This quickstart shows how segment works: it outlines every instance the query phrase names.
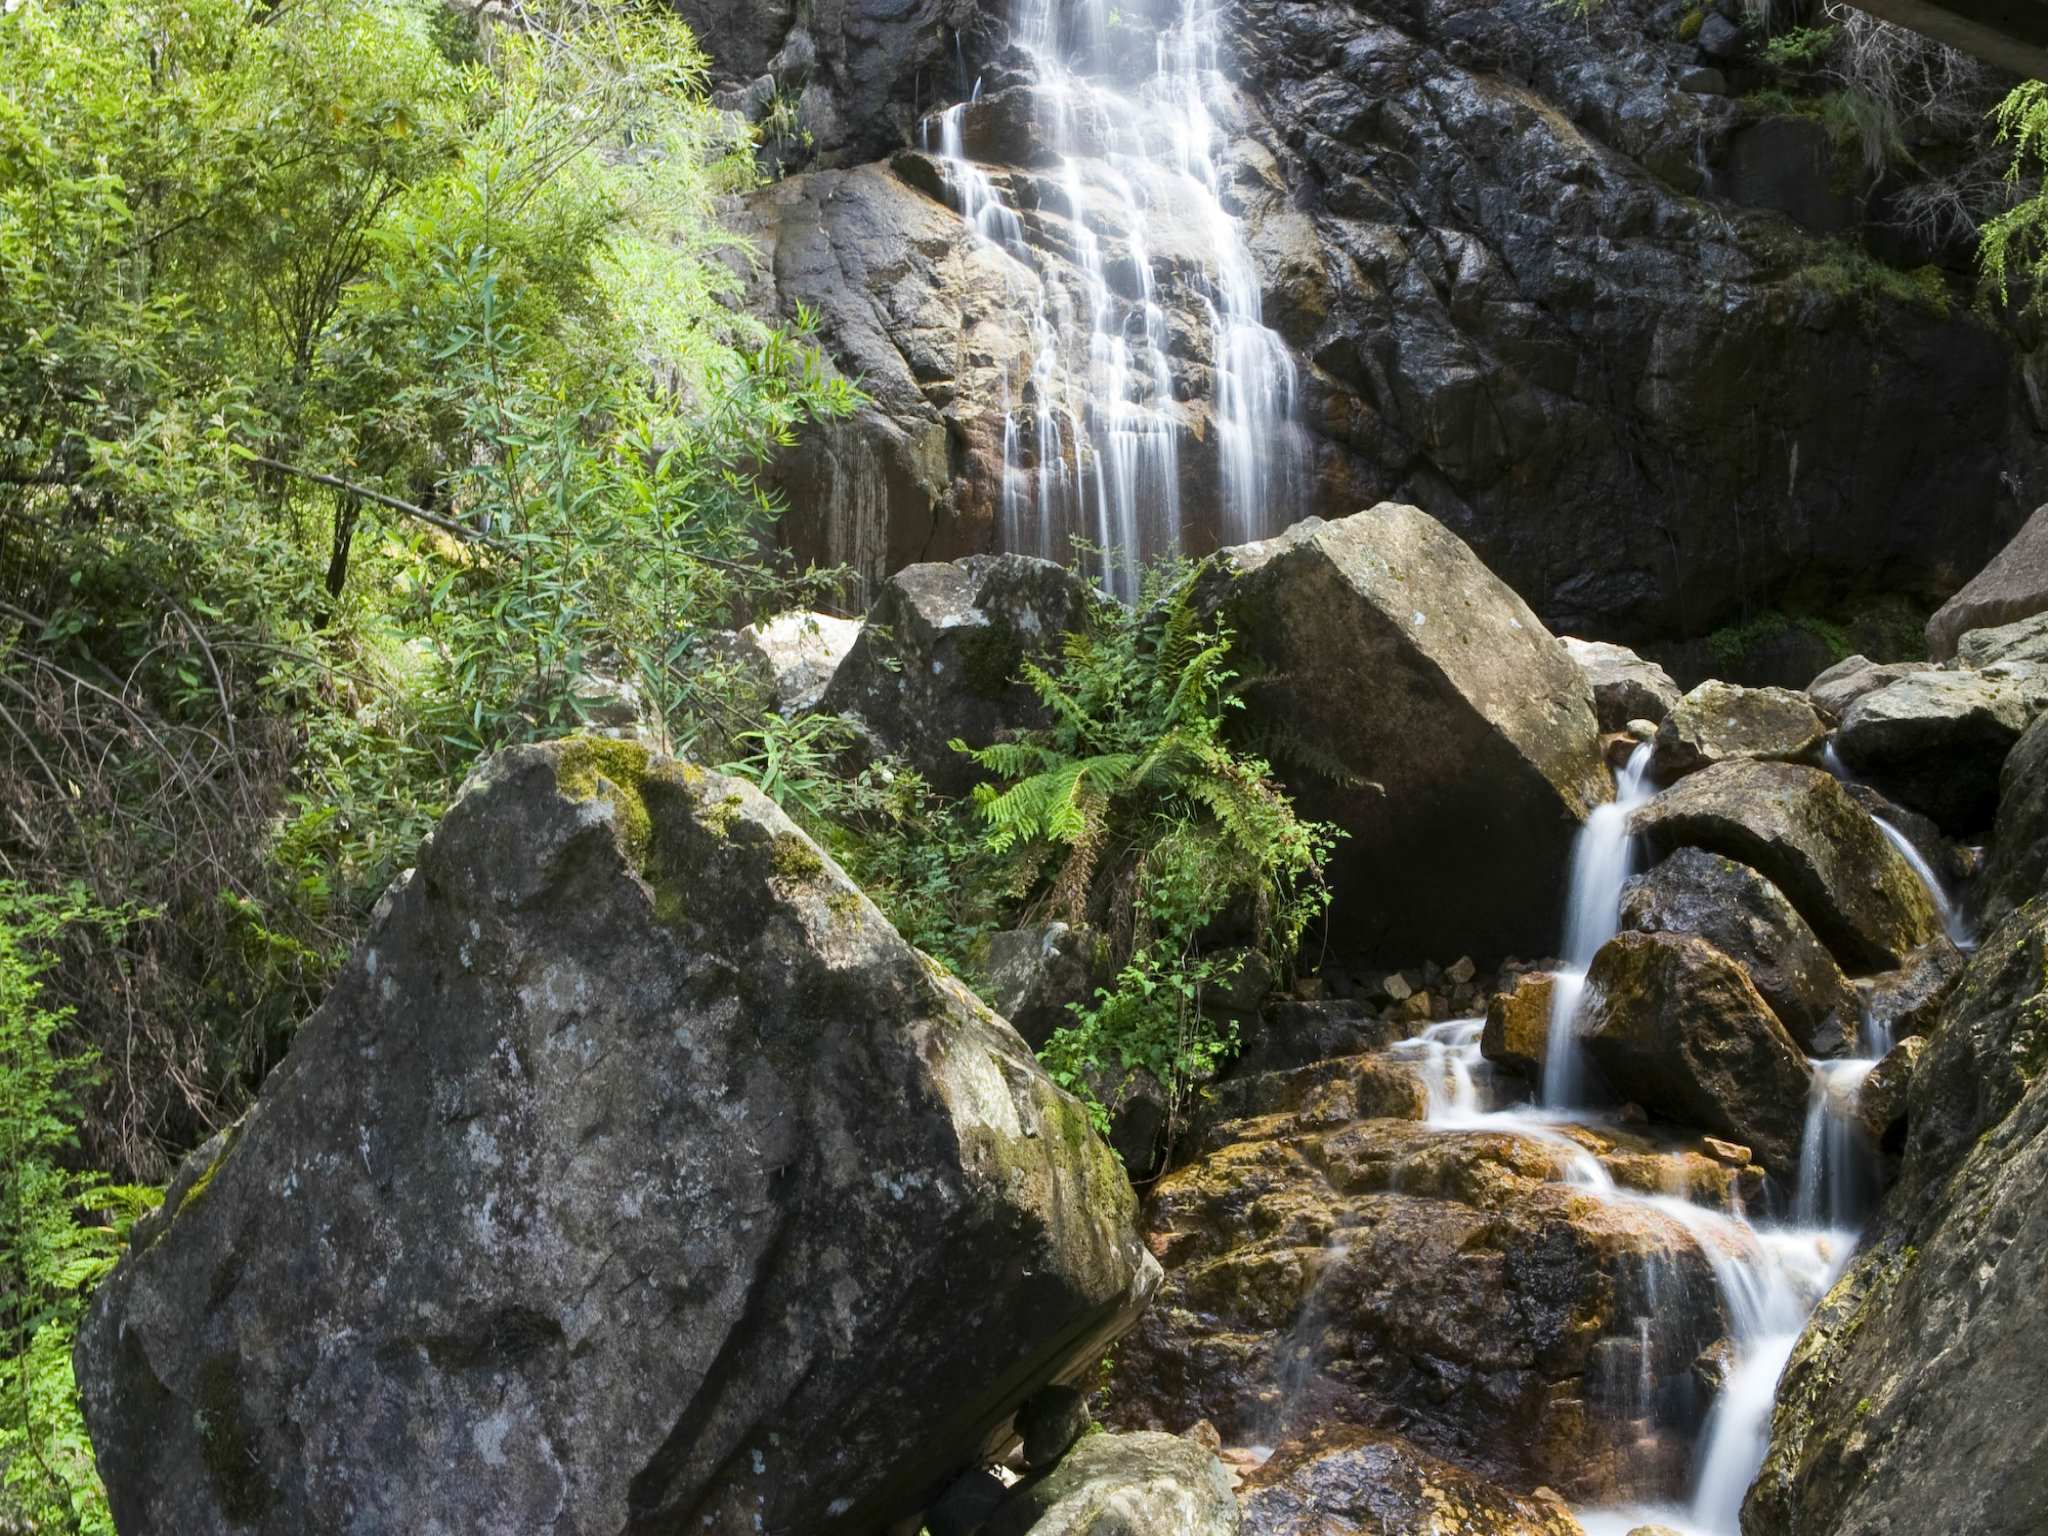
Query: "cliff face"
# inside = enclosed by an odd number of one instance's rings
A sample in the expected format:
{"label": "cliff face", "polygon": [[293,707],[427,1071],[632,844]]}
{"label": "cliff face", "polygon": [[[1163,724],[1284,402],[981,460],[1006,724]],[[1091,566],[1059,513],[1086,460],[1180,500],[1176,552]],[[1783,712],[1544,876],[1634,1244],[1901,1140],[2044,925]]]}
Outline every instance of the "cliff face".
{"label": "cliff face", "polygon": [[[753,302],[766,313],[818,312],[826,348],[874,397],[861,418],[806,439],[779,469],[793,506],[786,537],[801,555],[852,563],[868,581],[907,562],[1002,548],[1063,556],[1062,528],[1025,533],[1045,463],[1086,479],[1100,454],[1071,442],[1033,458],[1035,318],[1082,323],[1058,298],[1087,291],[1080,268],[1095,253],[1108,335],[1162,334],[1164,363],[1150,402],[1181,424],[1169,491],[1195,550],[1391,498],[1419,504],[1457,531],[1556,629],[1638,638],[1697,634],[1761,606],[1889,591],[1936,599],[1977,569],[2048,489],[2048,450],[2029,386],[2037,360],[1957,298],[1966,252],[1888,252],[1904,262],[1938,255],[1955,270],[1881,268],[1851,242],[1885,196],[1805,118],[1710,90],[1761,78],[1681,40],[1666,9],[1612,0],[1588,24],[1538,0],[1491,6],[1394,0],[1352,5],[1240,0],[1214,14],[1218,70],[1201,76],[1216,194],[1249,255],[1264,315],[1294,362],[1294,466],[1263,494],[1263,527],[1232,526],[1222,507],[1220,372],[1210,296],[1226,278],[1184,181],[1133,162],[1116,103],[1141,116],[1161,93],[1150,62],[1178,11],[1161,0],[1052,24],[1062,60],[1099,89],[1093,117],[1044,84],[1025,18],[958,2],[785,14],[766,4],[695,19],[743,108],[780,93],[810,125],[809,170],[763,188],[737,210],[763,252]],[[980,83],[983,94],[960,115],[964,155],[1018,222],[1015,240],[978,238],[957,218],[963,169],[939,156],[930,113]]]}

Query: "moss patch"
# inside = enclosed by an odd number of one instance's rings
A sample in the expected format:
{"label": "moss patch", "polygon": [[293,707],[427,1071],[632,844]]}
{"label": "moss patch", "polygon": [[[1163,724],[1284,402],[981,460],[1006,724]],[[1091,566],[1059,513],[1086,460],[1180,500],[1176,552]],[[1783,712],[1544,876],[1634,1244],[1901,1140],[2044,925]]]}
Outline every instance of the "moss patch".
{"label": "moss patch", "polygon": [[236,1359],[231,1353],[212,1356],[199,1371],[194,1427],[201,1442],[202,1453],[220,1501],[221,1512],[233,1524],[248,1524],[260,1519],[276,1501],[276,1493],[263,1469],[260,1436],[243,1403]]}
{"label": "moss patch", "polygon": [[602,798],[614,805],[622,845],[636,865],[644,859],[651,839],[652,821],[639,788],[648,770],[650,752],[635,742],[578,736],[565,744],[556,762],[557,787],[572,800],[583,801]]}
{"label": "moss patch", "polygon": [[824,867],[823,859],[808,841],[796,833],[782,832],[774,836],[771,846],[771,859],[776,875],[786,879],[808,879],[821,873]]}

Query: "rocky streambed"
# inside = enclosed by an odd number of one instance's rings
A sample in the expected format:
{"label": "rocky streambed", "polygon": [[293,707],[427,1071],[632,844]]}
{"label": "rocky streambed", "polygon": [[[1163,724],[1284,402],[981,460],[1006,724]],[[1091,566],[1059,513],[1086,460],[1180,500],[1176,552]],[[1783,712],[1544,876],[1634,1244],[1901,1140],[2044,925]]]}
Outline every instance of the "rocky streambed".
{"label": "rocky streambed", "polygon": [[[808,1533],[1619,1533],[1647,1523],[1714,1535],[2032,1528],[2042,1395],[2023,1348],[2039,1331],[2040,1058],[2048,989],[2041,877],[2048,617],[1967,635],[1952,665],[1835,668],[1806,692],[1675,686],[1624,652],[1562,645],[1446,528],[1393,505],[1229,551],[1201,588],[1277,678],[1266,703],[1378,791],[1323,791],[1351,837],[1324,966],[1234,996],[1244,1047],[1183,1126],[1124,1103],[1103,1140],[1009,1022],[907,944],[821,850],[750,786],[650,752],[631,732],[516,749],[481,765],[247,1119],[190,1159],[95,1302],[76,1359],[101,1465],[123,1531],[680,1531]],[[858,635],[766,624],[748,641],[769,683],[858,716],[871,744],[912,759],[956,735],[985,741],[1029,718],[1016,662],[1054,647],[1078,593],[1060,568],[1010,555],[902,572]],[[1092,983],[1086,943],[1049,930],[1007,936],[994,989],[1029,1034]]]}

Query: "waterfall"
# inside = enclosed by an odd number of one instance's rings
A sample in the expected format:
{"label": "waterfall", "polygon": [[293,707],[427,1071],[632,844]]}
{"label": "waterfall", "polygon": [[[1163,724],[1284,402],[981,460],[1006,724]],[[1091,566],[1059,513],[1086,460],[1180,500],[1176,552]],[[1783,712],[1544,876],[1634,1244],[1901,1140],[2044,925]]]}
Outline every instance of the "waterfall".
{"label": "waterfall", "polygon": [[[1001,247],[1034,276],[1007,295],[1029,341],[1029,363],[1004,384],[1002,531],[1005,548],[1064,559],[1077,543],[1096,548],[1101,582],[1122,597],[1135,595],[1142,562],[1184,550],[1189,540],[1182,494],[1189,443],[1215,454],[1214,471],[1188,479],[1215,489],[1214,539],[1227,544],[1267,536],[1306,511],[1307,453],[1298,421],[1296,365],[1282,339],[1263,324],[1258,273],[1233,213],[1216,106],[1227,90],[1219,67],[1220,19],[1211,0],[1179,0],[1176,16],[1155,39],[1150,65],[1114,65],[1122,18],[1107,0],[1018,0],[1010,31],[1031,75],[1033,117],[1056,164],[998,178],[969,159],[964,118],[981,94],[926,121],[921,142],[944,164],[951,202],[979,238]],[[1207,333],[1208,391],[1175,369],[1174,315],[1199,316]],[[1028,209],[1015,195],[1028,183]]]}
{"label": "waterfall", "polygon": [[1586,974],[1596,954],[1617,932],[1621,891],[1632,870],[1633,841],[1628,827],[1632,813],[1649,799],[1652,791],[1645,779],[1653,748],[1647,742],[1638,746],[1616,778],[1615,800],[1595,808],[1577,835],[1571,857],[1563,965],[1554,982],[1542,1090],[1543,1103],[1557,1109],[1583,1103],[1586,1087],[1583,1063],[1574,1032]]}
{"label": "waterfall", "polygon": [[1962,950],[1974,949],[1974,938],[1957,902],[1951,897],[1937,872],[1905,834],[1883,818],[1873,816],[1873,821],[1897,849],[1926,889],[1949,939]]}

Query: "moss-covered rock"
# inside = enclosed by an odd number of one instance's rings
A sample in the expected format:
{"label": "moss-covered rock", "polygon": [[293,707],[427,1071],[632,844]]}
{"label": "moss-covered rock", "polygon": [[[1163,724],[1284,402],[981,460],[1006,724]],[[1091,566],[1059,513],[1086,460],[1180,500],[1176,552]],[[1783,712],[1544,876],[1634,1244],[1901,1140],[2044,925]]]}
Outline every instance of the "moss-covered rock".
{"label": "moss-covered rock", "polygon": [[476,772],[240,1129],[179,1174],[176,1209],[156,1219],[96,1298],[77,1347],[78,1375],[117,1521],[135,1531],[755,1529],[866,1533],[918,1509],[1046,1382],[1090,1367],[1143,1303],[1159,1273],[1134,1232],[1134,1194],[1079,1103],[1050,1083],[1014,1031],[902,941],[829,859],[750,785],[661,759],[630,743],[582,740],[505,751]]}
{"label": "moss-covered rock", "polygon": [[1746,688],[1712,679],[1695,687],[1675,704],[1661,722],[1655,745],[1651,771],[1661,780],[1671,780],[1717,762],[1748,758],[1783,761],[1818,762],[1827,731],[1811,702],[1802,694],[1776,687]]}

